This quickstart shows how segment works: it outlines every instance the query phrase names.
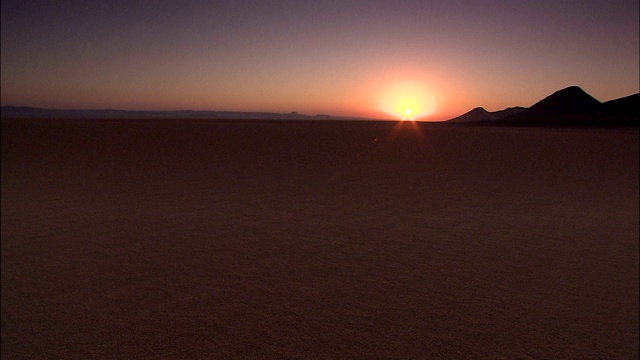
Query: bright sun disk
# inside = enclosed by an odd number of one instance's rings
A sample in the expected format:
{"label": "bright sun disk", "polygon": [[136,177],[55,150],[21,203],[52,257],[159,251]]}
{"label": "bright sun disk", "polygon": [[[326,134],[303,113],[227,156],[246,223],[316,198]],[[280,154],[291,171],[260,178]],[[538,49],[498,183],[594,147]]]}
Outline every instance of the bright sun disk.
{"label": "bright sun disk", "polygon": [[406,109],[403,117],[402,120],[413,120],[412,112],[411,109]]}
{"label": "bright sun disk", "polygon": [[391,86],[382,94],[380,105],[380,109],[392,117],[404,120],[411,120],[418,119],[431,114],[435,111],[434,99],[430,91],[423,85],[419,83],[412,82],[410,83],[402,83]]}

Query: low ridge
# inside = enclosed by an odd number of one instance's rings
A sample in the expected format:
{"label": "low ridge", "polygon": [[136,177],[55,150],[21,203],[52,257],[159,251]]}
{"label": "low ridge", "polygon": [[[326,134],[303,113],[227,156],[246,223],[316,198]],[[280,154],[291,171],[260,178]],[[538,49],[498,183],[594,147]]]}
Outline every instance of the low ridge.
{"label": "low ridge", "polygon": [[497,119],[493,115],[482,107],[476,107],[470,111],[460,116],[448,121],[453,122],[462,123],[465,122],[476,122],[493,120]]}

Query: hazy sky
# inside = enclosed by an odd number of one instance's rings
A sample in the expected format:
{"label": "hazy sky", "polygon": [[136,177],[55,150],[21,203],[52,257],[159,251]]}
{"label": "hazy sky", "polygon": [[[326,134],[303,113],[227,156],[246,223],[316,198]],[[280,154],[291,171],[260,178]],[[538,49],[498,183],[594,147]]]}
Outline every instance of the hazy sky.
{"label": "hazy sky", "polygon": [[564,87],[576,84],[602,102],[639,92],[639,0],[589,0],[377,1],[159,1],[1,1],[1,104],[54,108],[107,108],[153,110],[177,109],[319,113],[387,118],[408,108],[428,119],[448,119],[481,105],[491,112],[515,105],[527,106]]}

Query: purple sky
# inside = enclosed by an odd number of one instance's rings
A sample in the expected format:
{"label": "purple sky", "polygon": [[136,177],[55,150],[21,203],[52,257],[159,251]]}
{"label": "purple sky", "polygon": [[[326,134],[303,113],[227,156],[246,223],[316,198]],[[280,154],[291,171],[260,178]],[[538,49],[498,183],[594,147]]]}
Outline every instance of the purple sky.
{"label": "purple sky", "polygon": [[528,106],[559,89],[576,84],[602,102],[639,92],[639,4],[638,0],[528,1],[215,1],[1,1],[1,104],[54,108],[108,108],[154,110],[180,109],[317,113],[390,118],[407,108],[426,119],[448,119],[480,105],[493,112],[510,106]]}

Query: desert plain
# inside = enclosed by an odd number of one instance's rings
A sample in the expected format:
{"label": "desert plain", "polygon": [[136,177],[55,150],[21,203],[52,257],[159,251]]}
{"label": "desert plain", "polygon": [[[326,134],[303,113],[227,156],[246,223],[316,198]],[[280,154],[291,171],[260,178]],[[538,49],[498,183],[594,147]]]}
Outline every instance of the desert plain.
{"label": "desert plain", "polygon": [[334,121],[84,120],[2,120],[1,291],[2,359],[438,359],[544,359],[636,359],[639,353],[639,129],[491,127],[400,122]]}

